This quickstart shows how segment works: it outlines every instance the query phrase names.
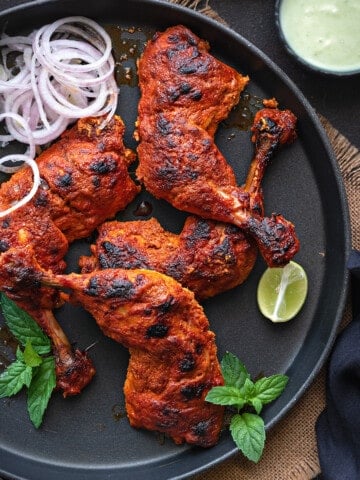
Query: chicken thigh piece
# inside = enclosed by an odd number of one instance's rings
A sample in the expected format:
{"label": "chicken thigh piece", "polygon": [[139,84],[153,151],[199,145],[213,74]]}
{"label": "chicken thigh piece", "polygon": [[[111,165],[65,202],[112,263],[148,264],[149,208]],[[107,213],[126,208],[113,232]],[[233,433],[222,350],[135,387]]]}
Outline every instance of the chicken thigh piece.
{"label": "chicken thigh piece", "polygon": [[175,280],[158,272],[142,269],[108,269],[85,274],[56,275],[42,270],[29,249],[19,252],[15,249],[11,249],[0,257],[1,272],[5,263],[8,274],[5,284],[9,283],[14,291],[35,291],[41,284],[70,290],[69,300],[84,307],[94,317],[104,334],[130,349],[131,358],[124,389],[127,412],[131,426],[166,433],[177,443],[185,442],[209,448],[218,441],[223,419],[223,407],[205,402],[206,393],[214,386],[223,385],[223,378],[218,360],[214,334],[209,328],[209,323],[201,307],[190,290],[184,288]]}
{"label": "chicken thigh piece", "polygon": [[99,235],[95,244],[91,246],[93,257],[82,257],[79,262],[83,272],[90,272],[97,269],[114,268],[144,268],[158,271],[172,277],[194,292],[198,300],[208,298],[235,287],[245,281],[253,267],[257,256],[257,250],[255,242],[235,226],[191,216],[187,218],[181,233],[177,234],[164,230],[156,219],[122,222],[115,221],[106,222],[99,227]]}
{"label": "chicken thigh piece", "polygon": [[[138,65],[141,98],[139,103],[137,127],[139,166],[137,170],[137,177],[155,197],[165,199],[175,207],[206,218],[234,224],[252,236],[269,266],[285,265],[298,252],[299,244],[293,224],[276,213],[268,218],[252,210],[252,194],[237,185],[234,172],[214,143],[214,134],[218,124],[238,101],[240,93],[249,80],[208,54],[208,45],[183,26],[175,26],[155,35],[147,45]],[[280,126],[270,118],[263,116],[263,130],[272,135]],[[296,117],[290,112],[280,118],[289,125],[289,130],[294,131]]]}
{"label": "chicken thigh piece", "polygon": [[210,136],[214,135],[220,122],[228,116],[231,110],[239,101],[241,93],[249,82],[249,77],[242,75],[229,66],[219,61],[208,53],[210,47],[206,41],[200,39],[184,26],[180,25],[168,28],[164,33],[157,32],[147,44],[143,53],[138,62],[139,86],[141,90],[141,96],[138,108],[141,125],[141,129],[146,129],[148,120],[154,115],[159,122],[158,129],[166,136],[166,121],[162,125],[162,117],[156,115],[166,112],[170,119],[179,117],[186,119],[189,124],[196,125],[207,131]]}
{"label": "chicken thigh piece", "polygon": [[[99,117],[80,119],[74,126],[63,133],[59,140],[43,151],[37,159],[42,184],[31,203],[37,208],[39,219],[44,215],[48,215],[70,242],[90,235],[97,226],[123,209],[130,203],[139,191],[139,187],[133,182],[128,173],[128,165],[135,160],[135,154],[124,146],[123,139],[125,128],[122,118],[115,116],[104,128],[100,129],[103,118]],[[0,205],[11,204],[22,198],[31,187],[31,169],[23,168],[12,176],[9,181],[0,185]],[[28,210],[26,204],[23,211]]]}
{"label": "chicken thigh piece", "polygon": [[[0,256],[11,248],[15,248],[20,252],[27,246],[32,246],[35,256],[42,267],[56,273],[62,273],[66,266],[64,259],[70,241],[89,235],[95,227],[124,207],[133,199],[139,189],[130,179],[127,170],[130,161],[134,158],[134,154],[125,148],[123,142],[124,125],[120,117],[114,117],[103,130],[99,129],[101,118],[90,118],[79,120],[76,125],[64,133],[61,138],[37,158],[41,180],[41,184],[35,196],[29,203],[0,219]],[[91,379],[95,371],[85,352],[74,351],[52,312],[53,308],[62,303],[58,291],[47,288],[34,295],[28,295],[20,291],[14,292],[1,282],[0,286],[1,290],[32,316],[43,330],[52,340],[57,372],[57,385],[63,392],[64,396],[78,393]],[[23,197],[32,187],[32,171],[25,166],[0,186],[0,209],[4,210]],[[0,276],[7,275],[5,263]]]}

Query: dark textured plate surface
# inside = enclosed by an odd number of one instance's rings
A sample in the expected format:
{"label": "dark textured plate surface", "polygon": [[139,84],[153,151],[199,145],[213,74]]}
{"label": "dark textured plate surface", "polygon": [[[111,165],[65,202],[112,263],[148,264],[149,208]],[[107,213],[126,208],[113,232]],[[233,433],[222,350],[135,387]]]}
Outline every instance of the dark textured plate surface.
{"label": "dark textured plate surface", "polygon": [[[203,303],[216,337],[220,358],[226,350],[236,353],[245,363],[253,375],[286,372],[291,378],[285,393],[263,411],[267,428],[273,426],[296,403],[323,363],[332,343],[344,306],[347,282],[346,261],[350,246],[348,216],[344,192],[335,159],[315,113],[293,83],[262,53],[234,32],[192,11],[158,1],[135,0],[131,1],[104,0],[100,2],[80,0],[74,1],[64,0],[28,4],[3,13],[0,20],[8,33],[26,32],[56,18],[76,14],[86,15],[108,25],[144,27],[141,32],[136,28],[134,34],[118,29],[119,35],[140,47],[150,32],[181,22],[210,42],[213,54],[252,78],[247,91],[252,99],[276,97],[282,107],[292,109],[299,119],[299,138],[295,144],[278,154],[266,175],[264,184],[266,213],[279,212],[295,223],[301,242],[301,249],[295,259],[307,270],[310,286],[307,302],[298,317],[289,323],[275,325],[263,318],[256,307],[256,285],[265,266],[260,258],[245,285]],[[124,348],[103,336],[92,319],[80,308],[66,306],[57,315],[70,339],[82,349],[98,340],[91,354],[97,369],[97,376],[81,395],[75,398],[64,399],[58,394],[53,395],[42,428],[35,430],[28,419],[24,396],[2,400],[0,418],[0,472],[11,477],[35,480],[51,480],[157,479],[184,478],[226,458],[236,451],[227,431],[223,433],[218,446],[206,450],[174,445],[168,438],[164,442],[154,433],[131,429],[126,418],[122,418],[123,406],[122,387],[126,372],[128,355]],[[252,152],[250,133],[235,126],[221,125],[216,138],[219,146],[235,170],[240,184],[244,180]],[[141,200],[146,199],[153,204],[153,213],[164,226],[175,231],[179,230],[186,215],[176,211],[164,202],[158,202],[143,193],[118,218],[135,220],[134,211]],[[132,135],[139,92],[135,86],[122,85],[119,107],[128,129],[125,140],[128,146],[135,146]],[[79,242],[72,246],[68,259],[69,270],[76,270],[77,255],[88,251],[89,243]]]}

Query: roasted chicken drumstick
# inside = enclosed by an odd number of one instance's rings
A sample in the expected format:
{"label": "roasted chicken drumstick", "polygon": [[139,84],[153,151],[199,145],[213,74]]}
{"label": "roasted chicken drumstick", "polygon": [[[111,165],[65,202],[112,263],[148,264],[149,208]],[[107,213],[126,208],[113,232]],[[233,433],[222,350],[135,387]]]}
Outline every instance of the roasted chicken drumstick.
{"label": "roasted chicken drumstick", "polygon": [[2,282],[16,291],[36,291],[42,283],[70,290],[70,301],[83,306],[93,317],[106,335],[130,349],[131,356],[124,389],[127,413],[132,426],[162,432],[172,437],[177,444],[185,442],[209,448],[216,443],[222,426],[223,408],[205,401],[206,393],[214,386],[223,385],[223,380],[218,362],[214,333],[209,330],[209,323],[201,306],[197,303],[192,292],[184,288],[175,280],[158,272],[141,269],[108,269],[86,274],[55,275],[40,268],[29,249],[20,252],[11,249],[0,258],[1,272],[6,268],[7,275],[2,275]]}
{"label": "roasted chicken drumstick", "polygon": [[[26,245],[31,245],[41,266],[56,273],[64,272],[65,264],[63,258],[67,251],[69,242],[89,235],[95,227],[127,205],[138,192],[138,188],[129,177],[127,168],[134,155],[123,146],[124,123],[116,116],[103,130],[99,129],[101,118],[91,118],[80,120],[74,127],[63,134],[60,140],[42,153],[37,159],[42,183],[32,201],[0,220],[0,255],[12,248],[22,251]],[[62,301],[56,290],[44,288],[34,296],[20,291],[14,292],[1,282],[0,288],[22,308],[29,313],[52,340],[57,370],[57,386],[67,395],[78,393],[90,380],[95,372],[90,360],[84,352],[74,351],[52,313],[52,309]],[[5,209],[13,203],[21,198],[30,190],[32,182],[31,170],[26,167],[16,173],[0,187],[0,208]],[[6,270],[6,264],[1,267]]]}
{"label": "roasted chicken drumstick", "polygon": [[[239,228],[233,225],[194,217],[189,217],[179,235],[164,230],[155,218],[145,221],[121,222],[116,221],[106,222],[99,227],[99,233],[96,243],[90,247],[94,256],[80,258],[80,264],[83,272],[90,272],[96,269],[113,268],[145,268],[159,271],[174,278],[194,292],[198,300],[210,297],[241,284],[247,278],[255,263],[257,252],[255,242]],[[266,108],[260,111],[255,116],[252,131],[252,137],[255,147],[254,155],[245,184],[243,189],[251,194],[251,210],[257,215],[263,215],[263,198],[261,184],[265,170],[276,149],[281,145],[290,141],[295,135],[295,130],[290,128],[293,123],[285,121],[290,113],[286,111]]]}
{"label": "roasted chicken drumstick", "polygon": [[[194,213],[202,217],[234,224],[253,236],[268,265],[277,266],[287,263],[299,249],[299,243],[292,224],[279,215],[274,214],[269,218],[254,212],[252,206],[254,202],[253,195],[237,185],[234,173],[216,146],[213,137],[218,124],[238,101],[240,93],[249,79],[216,59],[208,53],[208,45],[183,26],[175,26],[155,35],[147,45],[138,65],[141,98],[139,103],[137,128],[139,164],[137,176],[154,196],[166,200],[178,209]],[[289,141],[293,139],[295,116],[290,112],[280,118],[286,124],[280,128],[291,131]],[[271,117],[264,116],[262,121],[264,130],[271,136],[278,127]]]}

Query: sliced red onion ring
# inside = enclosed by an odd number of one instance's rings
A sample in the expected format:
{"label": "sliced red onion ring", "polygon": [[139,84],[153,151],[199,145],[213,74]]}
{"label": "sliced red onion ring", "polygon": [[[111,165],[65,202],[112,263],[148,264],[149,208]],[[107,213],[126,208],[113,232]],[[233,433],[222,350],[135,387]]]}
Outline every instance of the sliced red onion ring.
{"label": "sliced red onion ring", "polygon": [[20,161],[25,163],[29,165],[33,172],[33,183],[32,187],[27,195],[10,207],[5,210],[0,211],[0,218],[8,215],[14,211],[27,203],[35,194],[40,184],[40,176],[38,167],[35,161],[31,157],[24,155],[18,154],[16,155],[9,155],[0,159],[0,167],[3,169],[10,168],[12,167],[5,167],[1,164],[8,161]]}
{"label": "sliced red onion ring", "polygon": [[[66,128],[69,124],[70,120],[66,118],[49,111],[46,113],[44,109],[44,114],[48,120],[49,128],[42,126],[32,129],[32,135],[35,145],[43,145],[57,138]],[[5,108],[11,104],[14,112],[19,115],[23,116],[23,108],[31,112],[36,104],[29,91],[22,94],[23,95],[16,96],[12,94],[15,98],[13,98],[9,95],[5,104]],[[26,143],[26,139],[24,136],[24,132],[16,123],[7,121],[8,132],[12,134],[14,139],[18,140],[19,142]],[[40,113],[36,107],[34,115],[38,115]],[[33,122],[31,117],[27,119],[29,124]]]}
{"label": "sliced red onion ring", "polygon": [[5,34],[4,33],[2,37],[0,40],[0,47],[13,45],[15,48],[15,50],[22,48],[23,45],[30,45],[32,44],[32,40],[31,36],[27,37],[28,36],[12,36],[12,37]]}
{"label": "sliced red onion ring", "polygon": [[[90,64],[92,70],[99,68],[107,62],[111,55],[112,44],[109,36],[102,27],[92,20],[85,17],[77,16],[73,16],[58,20],[49,25],[43,27],[36,33],[33,44],[33,48],[35,53],[38,57],[40,63],[52,70],[52,73],[56,74],[55,68],[62,71],[63,66],[60,61],[52,59],[51,40],[52,35],[61,27],[61,31],[65,33],[69,32],[85,39],[92,45],[102,50],[101,57]],[[75,71],[89,71],[90,65],[74,65]],[[82,26],[81,30],[78,25]],[[72,24],[76,24],[75,28]]]}
{"label": "sliced red onion ring", "polygon": [[[85,17],[76,16],[60,19],[33,32],[28,37],[20,36],[11,37],[3,34],[0,40],[0,46],[3,46],[2,53],[4,73],[0,82],[0,107],[3,111],[24,116],[32,131],[35,145],[42,145],[56,138],[74,120],[88,116],[105,116],[104,126],[117,109],[118,88],[114,79],[114,71],[115,63],[111,54],[111,39],[102,27],[92,20]],[[8,141],[14,139],[24,142],[26,135],[21,125],[9,118],[7,122],[10,135],[0,136],[0,141]],[[17,70],[7,67],[7,57],[12,52],[17,52],[16,60]]]}
{"label": "sliced red onion ring", "polygon": [[[108,109],[106,105],[108,94],[107,85],[103,83],[99,87],[97,94],[93,102],[88,104],[87,108],[79,108],[65,97],[59,90],[57,91],[55,87],[51,82],[49,78],[49,73],[44,70],[40,73],[39,82],[39,92],[42,99],[52,110],[68,118],[77,118],[81,112],[86,116],[91,116],[97,113],[107,113]],[[65,90],[67,96],[71,98],[72,89],[75,94],[80,92],[78,88],[74,87]]]}

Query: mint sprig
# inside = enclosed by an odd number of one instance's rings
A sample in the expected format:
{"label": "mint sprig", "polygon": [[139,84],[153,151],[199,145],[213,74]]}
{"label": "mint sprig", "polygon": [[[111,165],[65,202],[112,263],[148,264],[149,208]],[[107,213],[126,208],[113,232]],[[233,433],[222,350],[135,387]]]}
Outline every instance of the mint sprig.
{"label": "mint sprig", "polygon": [[29,415],[32,422],[37,429],[42,423],[43,416],[53,391],[56,385],[55,362],[53,357],[48,357],[43,359],[42,363],[35,369],[32,380],[28,389],[27,404]]}
{"label": "mint sprig", "polygon": [[28,366],[21,360],[17,360],[10,364],[0,376],[0,398],[13,396],[19,392],[24,386],[29,387],[32,377],[32,368]]}
{"label": "mint sprig", "polygon": [[264,448],[266,436],[264,422],[260,414],[264,406],[279,397],[285,388],[288,381],[288,376],[279,374],[261,378],[255,382],[251,380],[250,375],[245,366],[236,356],[228,351],[224,356],[221,362],[221,369],[225,384],[224,386],[213,387],[208,393],[206,397],[206,401],[216,404],[234,408],[238,411],[232,417],[230,423],[230,431],[233,439],[236,445],[248,459],[256,463],[260,460]]}
{"label": "mint sprig", "polygon": [[258,414],[246,413],[236,414],[232,417],[230,424],[230,431],[237,446],[249,460],[257,463],[261,457],[265,442],[265,428],[263,419]]}
{"label": "mint sprig", "polygon": [[1,294],[1,308],[7,325],[11,332],[24,348],[29,340],[30,341],[35,351],[40,355],[45,355],[51,351],[51,346],[49,338],[44,333],[30,315],[19,307],[11,300],[3,294]]}
{"label": "mint sprig", "polygon": [[0,375],[0,398],[13,396],[20,392],[25,386],[27,389],[27,406],[30,419],[36,428],[40,426],[51,395],[56,385],[55,362],[53,356],[44,356],[51,352],[51,344],[49,339],[31,317],[3,294],[1,294],[1,308],[7,325],[12,334],[15,336],[24,349],[19,346],[16,353],[16,360],[7,367]]}

